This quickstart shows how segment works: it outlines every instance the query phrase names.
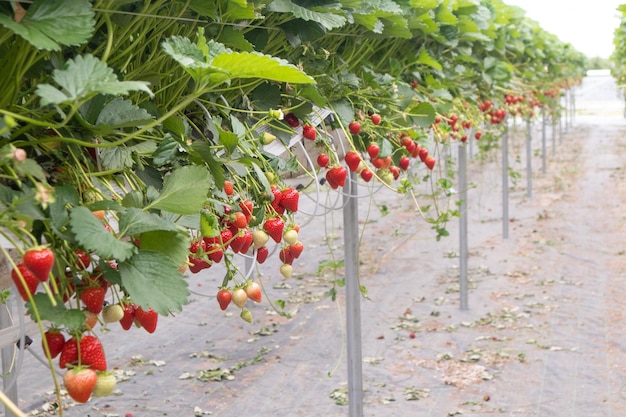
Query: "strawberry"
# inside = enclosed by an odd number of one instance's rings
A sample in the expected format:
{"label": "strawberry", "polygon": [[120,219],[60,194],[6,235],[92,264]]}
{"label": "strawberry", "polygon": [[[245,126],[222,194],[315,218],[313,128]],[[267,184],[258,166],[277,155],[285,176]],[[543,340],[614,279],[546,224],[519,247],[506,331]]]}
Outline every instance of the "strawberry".
{"label": "strawberry", "polygon": [[362,178],[365,182],[369,182],[372,179],[373,175],[372,171],[368,169],[364,169],[360,174]]}
{"label": "strawberry", "polygon": [[435,158],[428,156],[424,162],[425,163],[429,170],[433,170],[436,162]]}
{"label": "strawberry", "polygon": [[351,134],[356,135],[357,135],[360,133],[361,127],[360,123],[357,121],[352,121],[348,126],[348,128]]}
{"label": "strawberry", "polygon": [[124,311],[123,307],[119,304],[111,304],[103,308],[102,315],[103,321],[106,323],[112,323],[120,321],[124,316]]}
{"label": "strawberry", "polygon": [[244,242],[240,249],[240,253],[245,254],[248,252],[253,243],[253,237],[251,232],[248,228],[243,230]]}
{"label": "strawberry", "polygon": [[[50,353],[50,358],[56,358],[61,352],[65,343],[65,338],[63,334],[56,328],[52,328],[43,333]],[[45,348],[42,339],[42,347],[45,354]]]}
{"label": "strawberry", "polygon": [[286,243],[290,245],[296,242],[298,238],[298,233],[294,228],[287,230],[283,235],[283,239]]}
{"label": "strawberry", "polygon": [[238,212],[233,213],[231,218],[228,223],[238,229],[243,229],[247,227],[248,225],[248,219],[246,215],[242,212],[238,211]]}
{"label": "strawberry", "polygon": [[[19,293],[24,301],[28,301],[29,293],[30,295],[34,294],[40,282],[38,278],[27,268],[25,264],[21,263],[17,265],[17,268],[12,270],[11,275],[13,281]],[[23,277],[24,282],[21,281]]]}
{"label": "strawberry", "polygon": [[194,273],[195,274],[205,269],[211,268],[211,264],[203,259],[200,258],[190,257],[188,259],[191,265],[189,267],[190,272]]}
{"label": "strawberry", "polygon": [[299,119],[293,113],[289,113],[284,116],[285,121],[292,127],[294,128],[298,126],[299,126]]}
{"label": "strawberry", "polygon": [[317,165],[323,168],[327,167],[330,159],[329,158],[328,154],[320,153],[317,158]]}
{"label": "strawberry", "polygon": [[411,157],[416,158],[419,156],[419,152],[421,151],[421,147],[417,142],[413,142],[415,146],[412,148],[411,153]]}
{"label": "strawberry", "polygon": [[108,372],[103,372],[100,371],[96,372],[97,376],[96,383],[93,390],[92,395],[95,397],[106,397],[110,395],[115,388],[117,381],[115,377],[112,373]]}
{"label": "strawberry", "polygon": [[297,259],[301,254],[304,249],[304,246],[300,240],[289,246],[289,251],[293,257],[293,258]]}
{"label": "strawberry", "polygon": [[389,171],[392,173],[394,180],[397,180],[399,178],[400,174],[401,173],[399,168],[393,165],[389,167]]}
{"label": "strawberry", "polygon": [[344,167],[338,166],[340,167],[335,167],[329,170],[326,175],[327,180],[333,189],[344,186],[348,171]]}
{"label": "strawberry", "polygon": [[137,307],[135,314],[135,319],[148,333],[152,333],[156,330],[158,319],[158,314],[152,308],[148,308],[148,310],[145,310],[141,307]]}
{"label": "strawberry", "polygon": [[220,233],[219,238],[219,242],[222,246],[224,251],[225,250],[226,250],[230,244],[231,241],[233,237],[233,233],[228,229],[222,229]]}
{"label": "strawberry", "polygon": [[70,397],[77,402],[84,403],[88,401],[93,391],[97,381],[97,372],[92,369],[80,367],[71,369],[67,370],[63,377],[63,381],[66,389]]}
{"label": "strawberry", "polygon": [[231,250],[235,253],[240,253],[241,249],[245,243],[245,238],[243,234],[238,232],[233,239],[230,246]]}
{"label": "strawberry", "polygon": [[426,162],[425,161],[429,154],[428,150],[425,148],[421,148],[419,152],[419,157],[422,162]]}
{"label": "strawberry", "polygon": [[249,323],[251,323],[253,322],[253,318],[252,314],[250,310],[244,308],[241,312],[240,315],[240,316],[243,320]]}
{"label": "strawberry", "polygon": [[378,144],[374,143],[370,143],[367,148],[367,152],[370,157],[370,159],[374,159],[377,158],[380,152],[380,148]]}
{"label": "strawberry", "polygon": [[223,258],[223,250],[220,245],[216,243],[212,243],[212,244],[207,245],[207,257],[214,263],[219,263]]}
{"label": "strawberry", "polygon": [[105,371],[107,368],[106,358],[100,341],[97,337],[89,335],[82,335],[80,342],[80,364],[90,366],[93,370]]}
{"label": "strawberry", "polygon": [[289,278],[291,277],[293,272],[293,268],[292,265],[288,264],[282,264],[280,268],[280,272],[285,278]]}
{"label": "strawberry", "polygon": [[218,302],[221,310],[226,310],[232,299],[232,295],[228,288],[223,288],[218,291],[218,292],[216,296]]}
{"label": "strawberry", "polygon": [[476,135],[474,135],[476,140],[480,140],[481,136],[482,138],[482,133],[483,132],[479,131],[474,134]]}
{"label": "strawberry", "polygon": [[60,354],[59,361],[59,366],[62,370],[68,366],[66,365],[72,365],[78,363],[78,343],[76,338],[74,336],[68,340],[64,344]]}
{"label": "strawberry", "polygon": [[99,314],[102,310],[104,305],[104,301],[106,294],[106,290],[101,287],[89,287],[80,292],[80,298],[83,303],[88,310],[95,314]]}
{"label": "strawberry", "polygon": [[282,191],[280,200],[279,205],[285,209],[292,212],[298,212],[299,193],[296,189],[292,187],[288,187]]}
{"label": "strawberry", "polygon": [[316,129],[312,126],[308,124],[307,124],[303,126],[302,135],[305,138],[312,141],[316,139]]}
{"label": "strawberry", "polygon": [[262,294],[261,289],[259,284],[255,282],[251,282],[246,285],[245,290],[246,293],[248,298],[257,303],[260,303],[262,300]]}
{"label": "strawberry", "polygon": [[357,152],[353,151],[348,151],[350,152],[347,152],[344,158],[349,168],[352,172],[356,172],[357,169],[361,161],[361,158]]}
{"label": "strawberry", "polygon": [[267,258],[269,254],[269,251],[267,247],[264,246],[256,249],[256,260],[259,264],[263,264]]}
{"label": "strawberry", "polygon": [[78,261],[76,265],[78,267],[83,270],[87,269],[90,265],[92,261],[92,260],[89,254],[82,250],[75,250],[74,252],[77,257]]}
{"label": "strawberry", "polygon": [[225,180],[224,183],[224,191],[227,196],[232,196],[234,192],[234,187],[231,181]]}
{"label": "strawberry", "polygon": [[85,316],[85,320],[84,323],[87,329],[87,330],[91,330],[95,327],[98,322],[98,315],[86,309],[82,310]]}
{"label": "strawberry", "polygon": [[283,264],[287,264],[290,265],[293,263],[294,257],[290,250],[290,247],[285,247],[280,250],[279,254],[279,258]]}
{"label": "strawberry", "polygon": [[254,206],[252,201],[248,199],[248,200],[241,201],[239,204],[241,211],[246,217],[249,223],[253,215],[253,210]]}
{"label": "strawberry", "polygon": [[264,229],[273,240],[277,243],[281,241],[284,227],[284,221],[279,217],[275,217],[266,220],[264,224]]}
{"label": "strawberry", "polygon": [[401,157],[398,164],[400,168],[401,169],[405,171],[409,168],[410,160],[407,156],[402,156],[404,157]]}
{"label": "strawberry", "polygon": [[39,281],[44,282],[48,280],[54,264],[55,258],[54,253],[48,248],[34,248],[25,252],[22,262],[37,278]]}
{"label": "strawberry", "polygon": [[258,249],[264,247],[268,241],[270,237],[269,236],[264,230],[258,229],[253,232],[252,231],[253,243],[254,247]]}
{"label": "strawberry", "polygon": [[129,330],[134,322],[136,309],[136,305],[133,303],[124,303],[123,306],[124,313],[122,319],[120,319],[120,324],[124,330]]}
{"label": "strawberry", "polygon": [[246,303],[248,297],[245,290],[243,288],[239,287],[233,291],[232,296],[232,302],[240,308],[243,308]]}
{"label": "strawberry", "polygon": [[283,214],[284,212],[284,207],[280,206],[280,202],[282,198],[282,192],[277,186],[273,185],[272,184],[271,189],[271,190],[273,197],[272,202],[271,200],[270,206],[279,214]]}
{"label": "strawberry", "polygon": [[372,114],[371,116],[371,120],[374,125],[379,125],[381,122],[381,116],[378,114]]}

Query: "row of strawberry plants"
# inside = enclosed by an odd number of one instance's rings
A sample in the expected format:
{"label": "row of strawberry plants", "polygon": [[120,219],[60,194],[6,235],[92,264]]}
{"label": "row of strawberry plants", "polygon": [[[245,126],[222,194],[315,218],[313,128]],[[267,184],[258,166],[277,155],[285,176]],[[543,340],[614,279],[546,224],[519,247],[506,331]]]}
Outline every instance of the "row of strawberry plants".
{"label": "row of strawberry plants", "polygon": [[[61,367],[71,367],[68,380],[80,372],[89,374],[89,380],[108,378],[102,346],[95,337],[94,321],[118,322],[127,330],[133,322],[151,333],[156,330],[158,316],[180,311],[189,300],[187,276],[220,263],[226,272],[215,281],[217,298],[222,311],[235,303],[243,320],[253,321],[246,299],[261,302],[259,286],[239,270],[233,257],[243,255],[262,263],[275,246],[284,278],[291,276],[292,263],[304,250],[297,218],[299,191],[283,183],[283,173],[303,169],[323,174],[331,190],[344,187],[349,169],[359,173],[363,181],[379,180],[386,186],[417,197],[424,176],[411,175],[409,168],[413,157],[423,163],[436,213],[422,213],[441,237],[454,210],[439,210],[438,200],[449,196],[450,178],[435,166],[439,148],[454,140],[478,140],[485,149],[495,144],[505,116],[513,111],[530,117],[534,108],[548,103],[556,116],[558,92],[580,79],[585,59],[523,16],[520,10],[495,0],[383,2],[374,5],[367,1],[323,2],[313,7],[291,0],[257,1],[186,1],[118,2],[111,0],[36,0],[30,4],[15,2],[0,4],[0,56],[12,58],[11,65],[0,65],[0,155],[1,233],[24,257],[13,261],[13,279],[33,319],[39,323],[48,360],[59,354]],[[287,146],[295,135],[301,135],[318,150],[317,166],[305,168],[295,156],[281,157],[267,151],[274,142]],[[345,133],[347,152],[337,153],[328,134],[333,128]],[[319,108],[331,109],[336,118],[313,122]],[[53,325],[46,331],[43,320]]]}

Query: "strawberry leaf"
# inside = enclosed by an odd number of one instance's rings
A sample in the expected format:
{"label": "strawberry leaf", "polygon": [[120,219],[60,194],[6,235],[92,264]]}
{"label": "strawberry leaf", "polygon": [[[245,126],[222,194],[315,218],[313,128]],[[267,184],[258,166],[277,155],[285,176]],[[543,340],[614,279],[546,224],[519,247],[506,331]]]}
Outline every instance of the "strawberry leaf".
{"label": "strawberry leaf", "polygon": [[189,247],[190,243],[189,234],[185,233],[169,231],[158,230],[143,233],[140,238],[140,244],[141,250],[145,250],[159,252],[163,255],[168,257],[173,261],[175,265],[183,265],[187,260],[189,253]]}
{"label": "strawberry leaf", "polygon": [[128,260],[118,265],[123,285],[129,296],[136,304],[145,308],[150,307],[160,314],[166,315],[173,311],[181,311],[183,305],[187,304],[189,293],[186,282],[179,271],[177,266],[170,258],[166,257],[160,252],[146,251],[142,250]]}
{"label": "strawberry leaf", "polygon": [[436,117],[435,110],[431,103],[423,102],[409,110],[410,116],[414,123],[421,127],[426,128],[432,125]]}
{"label": "strawberry leaf", "polygon": [[95,24],[94,15],[90,2],[86,0],[35,0],[30,6],[26,14],[21,21],[17,22],[14,18],[0,13],[0,23],[29,42],[38,49],[51,50],[60,50],[62,45],[79,45],[87,41],[92,34]]}
{"label": "strawberry leaf", "polygon": [[204,167],[193,165],[183,167],[175,170],[172,174],[165,178],[164,184],[159,196],[151,203],[150,207],[167,211],[179,214],[191,214],[199,212],[206,200],[210,182],[210,176],[208,172]]}
{"label": "strawberry leaf", "polygon": [[42,105],[67,103],[86,99],[98,94],[107,94],[114,95],[127,94],[131,91],[143,91],[152,96],[147,82],[139,81],[119,81],[111,68],[94,56],[89,54],[68,60],[63,69],[54,69],[52,78],[61,88],[60,90],[49,84],[38,84],[36,94],[41,97]]}
{"label": "strawberry leaf", "polygon": [[[57,302],[56,306],[53,306],[47,294],[43,293],[38,293],[33,295],[33,300],[36,306],[42,321],[49,321],[66,328],[71,329],[79,328],[85,321],[85,316],[83,312],[77,309],[67,309],[62,302]],[[30,302],[26,304],[27,312],[35,322],[36,318],[31,303]]]}
{"label": "strawberry leaf", "polygon": [[122,236],[132,236],[141,234],[147,232],[160,230],[167,231],[177,231],[176,225],[165,219],[155,214],[149,213],[137,208],[129,208],[125,213],[120,216],[119,225],[119,231]]}
{"label": "strawberry leaf", "polygon": [[131,257],[136,249],[132,243],[119,240],[112,234],[103,227],[103,223],[93,215],[91,211],[83,206],[72,208],[70,215],[70,226],[75,235],[77,240],[83,248],[96,253],[102,258],[107,259],[116,259],[119,261],[123,261]]}
{"label": "strawberry leaf", "polygon": [[134,127],[146,125],[153,120],[153,116],[144,109],[137,106],[130,101],[117,97],[105,105],[98,116],[96,122],[96,126],[101,133],[107,133],[115,129],[127,127]]}

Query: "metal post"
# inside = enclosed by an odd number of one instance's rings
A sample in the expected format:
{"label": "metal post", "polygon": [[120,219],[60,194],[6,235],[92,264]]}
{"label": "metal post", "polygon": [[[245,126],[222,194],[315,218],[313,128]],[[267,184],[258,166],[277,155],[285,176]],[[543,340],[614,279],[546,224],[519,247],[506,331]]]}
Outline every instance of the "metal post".
{"label": "metal post", "polygon": [[527,197],[532,199],[532,143],[531,124],[531,120],[528,116],[526,123],[526,160],[527,182]]}
{"label": "metal post", "polygon": [[547,169],[546,156],[546,113],[545,108],[543,105],[541,109],[542,121],[542,173],[545,174]]}
{"label": "metal post", "polygon": [[460,263],[460,306],[461,310],[468,310],[468,230],[467,207],[467,176],[466,174],[467,160],[466,144],[460,143],[458,147],[458,171],[459,209],[460,215],[459,219],[460,241],[459,249]]}
{"label": "metal post", "polygon": [[553,158],[555,156],[556,144],[556,121],[555,117],[556,117],[553,113],[552,118],[552,154]]}
{"label": "metal post", "polygon": [[503,197],[502,206],[503,237],[506,240],[509,236],[509,179],[508,148],[508,127],[506,127],[502,139],[502,199]]}
{"label": "metal post", "polygon": [[[7,387],[11,380],[8,376],[16,371],[12,368],[14,360],[15,348],[14,344],[3,348],[1,352],[2,369],[2,373],[5,377],[3,379],[4,394],[15,404],[18,404],[17,384],[13,383],[11,387]],[[6,305],[0,305],[0,329],[12,327],[11,319],[9,314],[10,302],[8,300]],[[5,406],[5,417],[14,417],[14,414]]]}
{"label": "metal post", "polygon": [[359,249],[357,191],[356,173],[350,172],[349,191],[344,196],[343,218],[344,222],[344,251],[346,298],[346,325],[348,372],[348,385],[349,417],[363,417],[363,396],[361,336],[361,317],[360,302],[361,294],[360,290],[358,260]]}

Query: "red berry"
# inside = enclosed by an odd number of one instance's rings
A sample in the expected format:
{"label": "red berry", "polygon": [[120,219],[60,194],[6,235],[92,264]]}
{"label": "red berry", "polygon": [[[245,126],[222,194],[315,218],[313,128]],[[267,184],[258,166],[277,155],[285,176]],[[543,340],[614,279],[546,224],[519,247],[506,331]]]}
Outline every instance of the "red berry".
{"label": "red berry", "polygon": [[256,250],[256,260],[259,264],[263,264],[267,258],[269,254],[269,249],[265,246],[261,247]]}
{"label": "red berry", "polygon": [[292,212],[298,212],[299,193],[296,189],[292,187],[288,187],[282,191],[282,195],[279,204],[281,206],[285,209]]}
{"label": "red berry", "polygon": [[[47,343],[51,358],[56,358],[61,352],[65,343],[65,338],[63,334],[57,329],[48,329],[44,334]],[[42,341],[42,348],[45,354],[45,348],[43,348],[43,339]]]}
{"label": "red berry", "polygon": [[106,289],[99,287],[89,287],[80,292],[80,298],[83,303],[88,310],[95,314],[98,314],[102,311],[106,294]]}
{"label": "red berry", "polygon": [[380,148],[378,144],[374,143],[370,143],[367,148],[367,152],[370,157],[370,159],[374,159],[377,158],[380,152]]}
{"label": "red berry", "polygon": [[284,221],[280,217],[271,218],[266,220],[264,224],[264,229],[273,240],[277,243],[281,241],[284,228]]}
{"label": "red berry", "polygon": [[309,140],[315,140],[316,138],[316,129],[312,126],[307,124],[303,126],[302,135],[305,138]]}
{"label": "red berry", "polygon": [[[34,294],[40,282],[36,276],[22,263],[17,265],[17,270],[15,269],[12,270],[11,275],[13,281],[19,293],[24,301],[28,301],[28,294]],[[24,281],[25,287],[22,283],[22,281],[20,278],[20,273]]]}
{"label": "red berry", "polygon": [[381,122],[381,116],[378,114],[374,114],[371,116],[371,120],[374,125],[379,125]]}
{"label": "red berry", "polygon": [[234,192],[234,188],[232,182],[225,180],[224,183],[224,191],[227,196],[232,196]]}
{"label": "red berry", "polygon": [[428,156],[424,162],[428,168],[428,169],[433,170],[436,162],[435,158]]}
{"label": "red berry", "polygon": [[135,314],[135,319],[148,333],[152,333],[156,330],[158,319],[158,314],[152,308],[148,308],[148,310],[145,310],[141,307],[137,307]]}
{"label": "red berry", "polygon": [[399,166],[401,169],[406,171],[408,168],[410,163],[410,159],[406,156],[403,156],[399,161]]}
{"label": "red berry", "polygon": [[31,249],[25,252],[22,263],[42,282],[47,281],[53,267],[55,259],[54,253],[48,248],[43,248],[39,249]]}
{"label": "red berry", "polygon": [[353,151],[348,151],[350,152],[347,152],[344,158],[349,168],[352,172],[356,171],[361,161],[361,158],[357,152]]}
{"label": "red berry", "polygon": [[63,377],[63,382],[69,396],[77,402],[84,403],[88,401],[93,391],[97,381],[97,374],[95,370],[88,368],[77,367],[77,368],[67,370]]}
{"label": "red berry", "polygon": [[319,154],[317,158],[317,165],[323,168],[327,167],[329,162],[329,156],[325,154],[321,153],[323,154]]}
{"label": "red berry", "polygon": [[226,310],[232,299],[232,295],[228,289],[220,289],[218,292],[216,297],[219,304],[221,310]]}
{"label": "red berry", "polygon": [[366,168],[366,169],[363,170],[360,175],[365,182],[369,182],[372,179],[373,175],[372,171]]}
{"label": "red berry", "polygon": [[299,119],[293,113],[289,113],[284,116],[285,121],[292,127],[294,128],[298,126],[299,126]]}
{"label": "red berry", "polygon": [[357,135],[360,133],[361,127],[360,123],[356,121],[354,121],[349,124],[348,128],[351,134],[356,135]]}

